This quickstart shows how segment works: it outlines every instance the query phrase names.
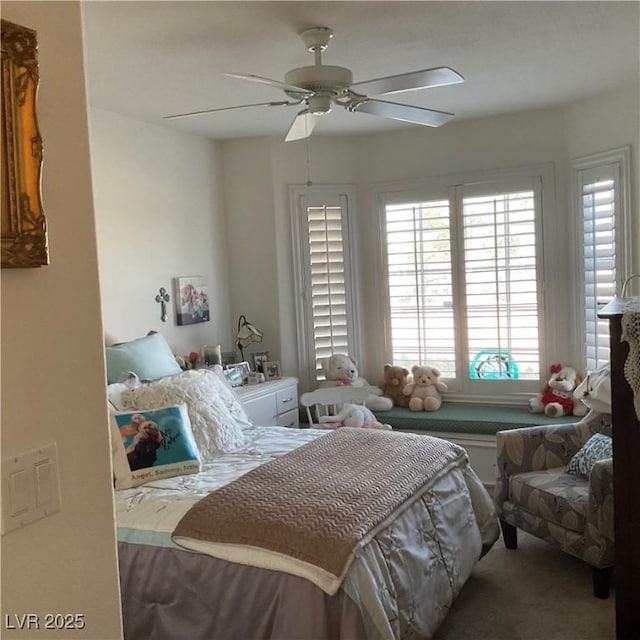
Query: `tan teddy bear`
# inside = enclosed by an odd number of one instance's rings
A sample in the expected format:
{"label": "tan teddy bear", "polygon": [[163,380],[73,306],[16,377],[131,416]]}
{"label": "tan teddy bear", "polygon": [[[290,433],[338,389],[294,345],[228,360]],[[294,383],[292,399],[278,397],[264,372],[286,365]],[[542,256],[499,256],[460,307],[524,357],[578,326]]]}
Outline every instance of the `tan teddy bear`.
{"label": "tan teddy bear", "polygon": [[383,396],[392,400],[394,406],[404,407],[408,407],[409,403],[409,397],[404,395],[404,389],[408,381],[409,370],[403,367],[386,364],[384,366],[384,378],[381,387],[383,392]]}
{"label": "tan teddy bear", "polygon": [[403,391],[404,395],[409,397],[409,408],[414,411],[434,411],[440,408],[442,401],[440,392],[448,390],[447,384],[439,380],[440,372],[436,367],[414,365],[412,368],[413,380],[405,386]]}

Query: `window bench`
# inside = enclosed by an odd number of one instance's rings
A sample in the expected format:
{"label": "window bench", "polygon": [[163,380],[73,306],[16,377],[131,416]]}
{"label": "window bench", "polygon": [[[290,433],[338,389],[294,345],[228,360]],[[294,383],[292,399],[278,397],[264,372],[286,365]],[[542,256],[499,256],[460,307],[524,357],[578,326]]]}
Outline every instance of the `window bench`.
{"label": "window bench", "polygon": [[530,413],[526,407],[509,407],[450,403],[444,402],[438,411],[412,411],[408,408],[394,407],[387,411],[374,411],[378,421],[389,424],[395,429],[406,431],[430,431],[479,435],[495,435],[498,431],[523,427],[577,421],[574,416],[549,417],[542,413]]}
{"label": "window bench", "polygon": [[579,420],[575,416],[549,417],[544,414],[534,414],[529,412],[527,407],[509,407],[450,403],[444,402],[438,411],[429,412],[423,411],[415,412],[406,408],[394,407],[387,411],[374,411],[375,415],[380,422],[389,424],[396,430],[444,438],[458,444],[467,450],[472,466],[484,484],[492,489],[495,483],[496,471],[496,439],[495,435],[498,431],[547,424],[557,424]]}

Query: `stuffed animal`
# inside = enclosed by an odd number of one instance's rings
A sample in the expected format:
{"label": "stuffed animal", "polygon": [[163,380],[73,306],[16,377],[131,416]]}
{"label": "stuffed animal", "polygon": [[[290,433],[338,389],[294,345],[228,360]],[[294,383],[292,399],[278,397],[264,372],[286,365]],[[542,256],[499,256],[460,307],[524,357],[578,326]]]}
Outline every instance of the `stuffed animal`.
{"label": "stuffed animal", "polygon": [[394,406],[404,407],[408,407],[409,403],[409,397],[404,395],[403,391],[409,380],[409,370],[403,367],[386,364],[384,366],[384,378],[381,386],[384,397],[391,399]]}
{"label": "stuffed animal", "polygon": [[[358,387],[369,386],[367,381],[359,375],[356,363],[352,358],[347,355],[341,354],[335,354],[327,358],[321,359],[320,363],[326,379],[320,383],[320,387],[345,386],[351,386]],[[387,410],[392,408],[393,402],[388,398],[382,397],[382,390],[377,388],[375,393],[373,393],[366,399],[365,404],[368,408],[375,410]]]}
{"label": "stuffed animal", "polygon": [[344,404],[340,412],[336,415],[322,416],[319,419],[319,423],[325,428],[333,429],[343,427],[350,427],[391,430],[391,425],[380,423],[371,411],[366,406],[351,404]]}
{"label": "stuffed animal", "polygon": [[576,388],[573,394],[576,399],[582,400],[586,407],[602,414],[612,414],[610,366],[608,362],[606,364],[587,374],[583,380]]}
{"label": "stuffed animal", "polygon": [[413,365],[412,370],[413,380],[406,385],[403,391],[404,395],[409,397],[409,408],[414,411],[434,411],[440,408],[442,401],[440,392],[448,390],[447,384],[439,380],[440,372],[436,367]]}
{"label": "stuffed animal", "polygon": [[581,384],[581,378],[573,367],[555,364],[550,367],[551,375],[542,392],[535,397],[529,400],[529,410],[533,413],[544,413],[548,416],[557,417],[568,415],[583,416],[587,414],[589,408],[579,399],[574,397],[574,390]]}

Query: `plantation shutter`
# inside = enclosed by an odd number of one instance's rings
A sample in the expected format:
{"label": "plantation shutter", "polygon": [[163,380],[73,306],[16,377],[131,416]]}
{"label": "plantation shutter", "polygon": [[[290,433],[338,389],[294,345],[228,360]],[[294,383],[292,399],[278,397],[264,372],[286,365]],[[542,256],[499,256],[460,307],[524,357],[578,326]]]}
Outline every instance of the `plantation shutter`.
{"label": "plantation shutter", "polygon": [[294,234],[297,238],[294,263],[296,276],[298,339],[299,373],[302,388],[315,388],[322,375],[320,360],[334,354],[343,353],[358,359],[359,352],[355,328],[357,324],[357,306],[353,283],[355,276],[355,262],[350,245],[350,233],[354,195],[352,187],[324,187],[292,188]]}
{"label": "plantation shutter", "polygon": [[422,202],[387,205],[385,211],[385,228],[391,349],[394,365],[409,367],[417,363],[427,363],[438,368],[443,377],[452,378],[456,377],[456,358],[452,282],[450,212],[448,199]]}
{"label": "plantation shutter", "polygon": [[615,296],[616,278],[616,238],[615,227],[616,215],[619,205],[619,167],[618,162],[598,167],[589,168],[578,171],[581,198],[584,268],[584,322],[586,367],[588,371],[592,371],[609,360],[609,328],[608,321],[597,318],[598,311]]}
{"label": "plantation shutter", "polygon": [[451,188],[447,199],[386,203],[384,211],[384,229],[388,289],[388,334],[393,362],[408,367],[415,363],[427,363],[437,367],[443,377],[455,382],[455,387],[480,393],[480,385],[520,381],[520,388],[527,388],[540,379],[540,341],[541,295],[538,284],[541,276],[541,265],[537,255],[540,241],[541,179],[536,177],[506,179],[496,182],[457,185]]}
{"label": "plantation shutter", "polygon": [[334,206],[308,206],[307,213],[309,261],[310,278],[311,318],[313,329],[314,351],[314,360],[317,364],[321,358],[328,357],[335,353],[350,353],[349,339],[344,244],[343,208]]}
{"label": "plantation shutter", "polygon": [[525,379],[538,380],[540,375],[538,295],[536,245],[536,223],[537,195],[533,189],[508,191],[503,188],[496,192],[479,195],[462,195],[462,224],[467,343],[469,373],[470,379],[505,380]]}

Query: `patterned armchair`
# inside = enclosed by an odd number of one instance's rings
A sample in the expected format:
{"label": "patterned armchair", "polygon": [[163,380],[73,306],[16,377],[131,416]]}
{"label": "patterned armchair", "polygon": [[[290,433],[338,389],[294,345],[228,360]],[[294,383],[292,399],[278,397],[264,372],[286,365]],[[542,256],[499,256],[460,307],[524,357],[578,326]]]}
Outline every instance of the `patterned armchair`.
{"label": "patterned armchair", "polygon": [[592,566],[594,596],[601,598],[608,598],[614,557],[613,478],[613,461],[611,457],[595,463],[588,480],[566,473],[564,469],[574,455],[595,432],[611,436],[611,416],[598,414],[593,411],[578,422],[516,429],[497,433],[497,456],[498,476],[494,496],[506,548],[517,549],[517,528],[545,540],[566,552],[584,560]]}

